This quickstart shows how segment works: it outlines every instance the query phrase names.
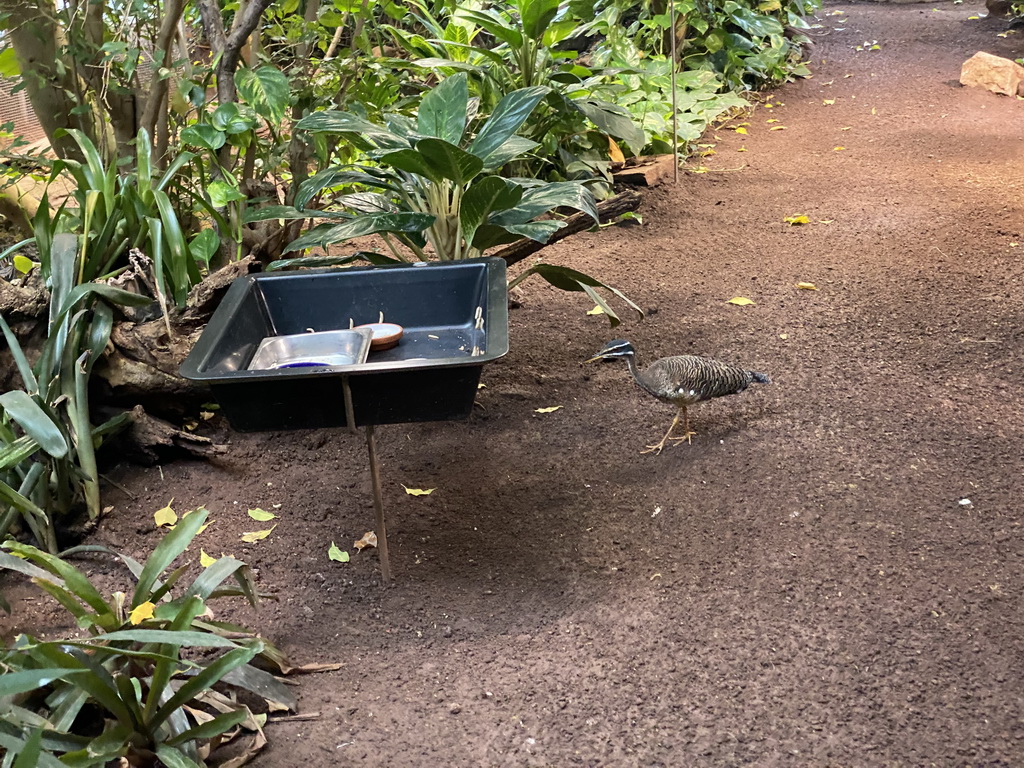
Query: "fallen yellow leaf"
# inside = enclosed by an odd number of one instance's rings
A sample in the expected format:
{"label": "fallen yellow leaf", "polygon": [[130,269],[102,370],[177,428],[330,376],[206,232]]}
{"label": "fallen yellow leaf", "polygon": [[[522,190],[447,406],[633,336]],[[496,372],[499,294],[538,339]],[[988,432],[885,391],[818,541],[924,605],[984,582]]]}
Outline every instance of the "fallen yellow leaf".
{"label": "fallen yellow leaf", "polygon": [[402,484],[402,486],[405,490],[408,495],[417,496],[421,496],[430,495],[437,488],[425,489],[411,488],[407,487]]}
{"label": "fallen yellow leaf", "polygon": [[871,112],[872,115],[876,115],[877,113],[877,112],[876,108],[872,107]]}
{"label": "fallen yellow leaf", "polygon": [[786,130],[785,126],[778,125],[777,126],[773,126],[768,130],[772,131],[775,131]]}
{"label": "fallen yellow leaf", "polygon": [[808,290],[812,290],[816,291],[820,289],[814,284],[809,282],[801,282],[796,285],[800,289]]}
{"label": "fallen yellow leaf", "polygon": [[788,338],[788,334],[784,333],[783,334],[779,334],[779,338],[782,340],[787,340]]}
{"label": "fallen yellow leaf", "polygon": [[746,152],[749,150],[745,147],[741,147],[736,150],[739,152]]}
{"label": "fallen yellow leaf", "polygon": [[766,123],[771,124],[781,122],[777,119],[774,118],[766,120]]}
{"label": "fallen yellow leaf", "polygon": [[559,405],[557,406],[547,407],[535,409],[536,413],[546,414],[547,413],[551,413],[558,410],[564,406]]}
{"label": "fallen yellow leaf", "polygon": [[849,126],[845,127],[843,127],[839,130],[843,131],[847,131],[851,130],[851,127]]}
{"label": "fallen yellow leaf", "polygon": [[378,539],[376,534],[372,531],[366,533],[358,540],[354,544],[355,548],[360,551],[367,547],[377,547]]}
{"label": "fallen yellow leaf", "polygon": [[206,553],[201,548],[200,553],[200,564],[202,568],[207,568],[211,565],[216,562],[216,558],[214,558]]}
{"label": "fallen yellow leaf", "polygon": [[787,217],[783,220],[792,226],[803,225],[811,223],[810,222],[808,215],[799,214]]}
{"label": "fallen yellow leaf", "polygon": [[727,304],[729,303],[742,306],[754,305],[756,303],[748,298],[738,296],[728,300]]}
{"label": "fallen yellow leaf", "polygon": [[168,505],[157,511],[154,515],[155,524],[159,527],[166,526],[172,526],[177,522],[178,518],[176,514],[170,506],[173,501],[173,497]]}
{"label": "fallen yellow leaf", "polygon": [[843,146],[836,146],[833,151],[845,151],[846,148]]}
{"label": "fallen yellow leaf", "polygon": [[266,539],[277,526],[276,524],[268,529],[257,531],[243,533],[241,540],[247,543],[254,543],[261,540]]}
{"label": "fallen yellow leaf", "polygon": [[735,128],[735,132],[739,134],[748,134],[748,132],[746,128],[742,127]]}
{"label": "fallen yellow leaf", "polygon": [[608,137],[609,153],[609,157],[612,162],[623,163],[626,161],[623,153],[615,141],[610,136]]}
{"label": "fallen yellow leaf", "polygon": [[38,264],[24,255],[19,254],[14,256],[12,262],[15,269],[22,274],[27,274]]}
{"label": "fallen yellow leaf", "polygon": [[823,104],[827,106],[834,105],[836,101],[836,99],[832,98],[834,99],[825,99],[823,100]]}
{"label": "fallen yellow leaf", "polygon": [[599,315],[604,314],[604,310],[598,305],[595,305],[591,310],[587,311],[586,315]]}
{"label": "fallen yellow leaf", "polygon": [[255,509],[249,509],[247,513],[251,519],[262,522],[268,521],[277,517],[277,515],[259,508]]}
{"label": "fallen yellow leaf", "polygon": [[134,608],[130,613],[129,620],[132,625],[138,625],[147,619],[153,618],[155,607],[154,603],[147,601]]}

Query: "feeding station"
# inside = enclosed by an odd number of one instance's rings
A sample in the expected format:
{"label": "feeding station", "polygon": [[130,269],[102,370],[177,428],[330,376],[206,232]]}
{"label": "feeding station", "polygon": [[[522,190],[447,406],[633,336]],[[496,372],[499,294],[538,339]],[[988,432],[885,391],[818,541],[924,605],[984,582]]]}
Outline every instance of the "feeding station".
{"label": "feeding station", "polygon": [[185,378],[208,385],[232,428],[244,432],[338,427],[365,428],[382,576],[387,582],[391,576],[375,431],[376,425],[466,419],[471,413],[483,365],[508,353],[508,321],[506,263],[501,257],[468,260],[251,275],[234,281],[180,370]]}

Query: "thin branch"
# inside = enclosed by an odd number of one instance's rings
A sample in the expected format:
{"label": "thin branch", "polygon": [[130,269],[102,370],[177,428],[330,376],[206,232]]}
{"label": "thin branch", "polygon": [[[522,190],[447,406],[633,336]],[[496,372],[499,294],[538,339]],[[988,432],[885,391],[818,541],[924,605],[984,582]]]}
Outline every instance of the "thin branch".
{"label": "thin branch", "polygon": [[[179,25],[184,9],[184,0],[167,0],[163,17],[156,41],[156,49],[163,52],[163,58],[160,67],[164,69],[169,69],[174,60],[174,45]],[[145,109],[140,123],[150,136],[154,136],[159,112],[163,108],[168,88],[168,77],[162,76],[158,72],[146,102]]]}

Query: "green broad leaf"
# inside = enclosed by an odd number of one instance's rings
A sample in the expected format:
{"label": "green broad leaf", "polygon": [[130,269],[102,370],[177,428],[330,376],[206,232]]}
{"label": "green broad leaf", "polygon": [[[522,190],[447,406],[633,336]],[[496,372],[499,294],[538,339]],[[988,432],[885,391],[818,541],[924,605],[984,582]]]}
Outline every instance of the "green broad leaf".
{"label": "green broad leaf", "polygon": [[553,233],[565,226],[563,222],[556,220],[544,220],[540,221],[527,222],[519,224],[508,224],[504,226],[508,231],[519,236],[528,238],[541,243],[546,243],[550,238]]}
{"label": "green broad leaf", "polygon": [[333,540],[328,550],[328,556],[331,561],[346,563],[350,561],[350,556],[348,552],[341,550]]}
{"label": "green broad leaf", "polygon": [[455,145],[459,144],[466,128],[469,94],[467,77],[465,73],[458,73],[443,80],[422,99],[417,116],[417,130],[423,136],[437,138]]}
{"label": "green broad leaf", "polygon": [[246,564],[230,556],[226,556],[218,559],[205,569],[186,592],[184,596],[196,596],[206,601],[216,589],[228,578],[236,575],[240,570],[247,569]]}
{"label": "green broad leaf", "polygon": [[552,48],[571,36],[579,29],[579,23],[574,19],[571,18],[549,24],[544,33],[542,39],[543,45],[548,48]]}
{"label": "green broad leaf", "polygon": [[[150,643],[168,644],[180,647],[209,648],[237,648],[238,644],[230,639],[204,632],[149,629],[128,629],[102,634],[102,640],[107,644],[117,642]],[[95,643],[82,642],[68,639],[67,644],[78,645],[85,647],[94,647]]]}
{"label": "green broad leaf", "polygon": [[642,128],[635,123],[631,114],[622,107],[595,99],[578,99],[570,102],[603,132],[626,142],[635,153],[639,154],[646,141]]}
{"label": "green broad leaf", "polygon": [[784,34],[784,29],[780,21],[772,16],[758,13],[751,9],[739,5],[730,13],[733,22],[749,34],[755,37],[768,37],[774,35],[780,36]]}
{"label": "green broad leaf", "polygon": [[17,60],[13,46],[7,45],[0,53],[0,77],[9,78],[15,78],[21,75],[20,65]]}
{"label": "green broad leaf", "polygon": [[32,397],[22,390],[12,390],[0,396],[0,407],[15,421],[20,425],[27,435],[37,442],[47,454],[55,458],[61,458],[67,455],[68,445],[60,429]]}
{"label": "green broad leaf", "polygon": [[489,220],[493,212],[506,210],[515,207],[523,197],[523,189],[517,184],[497,176],[489,176],[470,186],[463,195],[460,211],[460,220],[465,240],[475,247],[480,247],[474,240],[478,228]]}
{"label": "green broad leaf", "polygon": [[323,247],[327,245],[366,235],[379,233],[414,232],[422,232],[431,226],[437,217],[431,214],[408,212],[363,215],[338,225],[326,225],[323,229],[317,227],[292,241],[285,249],[285,253],[313,247]]}
{"label": "green broad leaf", "polygon": [[506,20],[493,11],[477,11],[465,9],[459,9],[457,18],[469,21],[484,29],[498,39],[516,49],[523,48],[523,35]]}
{"label": "green broad leaf", "polygon": [[335,205],[361,213],[376,213],[399,212],[398,206],[393,203],[389,197],[376,192],[359,192],[338,197],[333,201]]}
{"label": "green broad leaf", "polygon": [[364,261],[377,265],[397,264],[406,263],[394,257],[379,253],[359,251],[345,256],[311,256],[277,260],[272,262],[266,267],[267,271],[275,271],[293,268],[319,268],[348,265],[356,261]]}
{"label": "green broad leaf", "polygon": [[134,608],[148,600],[159,577],[177,557],[183,553],[206,521],[209,513],[203,508],[184,516],[177,524],[160,542],[149,557],[138,578],[138,582],[129,607]]}
{"label": "green broad leaf", "polygon": [[254,120],[242,114],[238,104],[232,102],[219,105],[211,117],[211,124],[218,130],[230,135],[234,135],[254,129],[257,125]]}
{"label": "green broad leaf", "polygon": [[250,223],[269,220],[294,220],[310,218],[318,216],[322,212],[300,210],[292,206],[282,205],[273,205],[256,208],[252,207],[248,208],[244,217],[244,223]]}
{"label": "green broad leaf", "polygon": [[504,227],[497,225],[485,223],[478,227],[476,231],[471,246],[482,252],[489,248],[515,242],[521,239],[520,235],[511,232]]}
{"label": "green broad leaf", "polygon": [[555,287],[566,291],[586,293],[604,312],[614,328],[620,321],[617,315],[595,289],[602,288],[611,292],[639,314],[642,319],[644,315],[643,310],[619,290],[589,275],[570,268],[543,263],[539,263],[532,266],[519,275],[510,285],[511,287],[533,274],[537,274]]}
{"label": "green broad leaf", "polygon": [[442,177],[460,185],[466,184],[482,171],[483,165],[482,159],[461,149],[455,145],[440,139],[426,138],[417,142],[416,151],[421,154],[429,166],[434,172]]}
{"label": "green broad leaf", "polygon": [[219,208],[225,206],[229,203],[246,199],[246,196],[235,186],[223,180],[217,180],[207,184],[206,189],[211,201],[212,205]]}
{"label": "green broad leaf", "polygon": [[532,220],[538,216],[558,208],[567,207],[586,213],[597,223],[599,219],[595,198],[587,187],[577,182],[553,182],[528,189],[519,203],[513,209],[494,217],[493,223],[501,225],[522,224]]}
{"label": "green broad leaf", "polygon": [[326,189],[348,181],[347,175],[352,172],[339,169],[329,169],[318,173],[301,183],[295,197],[294,206],[298,209],[304,209],[311,200]]}
{"label": "green broad leaf", "polygon": [[215,230],[211,228],[206,228],[201,230],[194,236],[189,244],[189,253],[194,260],[200,263],[208,265],[213,257],[218,252],[220,245],[220,240]]}
{"label": "green broad leaf", "polygon": [[225,733],[232,728],[246,720],[251,714],[247,708],[241,706],[237,710],[219,715],[208,721],[195,726],[173,737],[167,741],[168,745],[173,747],[184,743],[188,741],[212,739]]}
{"label": "green broad leaf", "polygon": [[13,257],[12,262],[15,270],[21,274],[26,275],[35,267],[39,266],[39,263],[21,254],[17,254]]}
{"label": "green broad leaf", "polygon": [[235,74],[235,84],[240,97],[262,117],[272,124],[278,125],[283,121],[290,102],[290,84],[287,76],[273,66],[265,65],[255,69],[238,69]]}
{"label": "green broad leaf", "polygon": [[535,41],[541,40],[558,11],[560,0],[519,0],[519,7],[523,30],[526,36]]}
{"label": "green broad leaf", "polygon": [[516,133],[550,89],[544,86],[534,86],[513,91],[502,98],[469,147],[469,152],[484,160]]}
{"label": "green broad leaf", "polygon": [[202,768],[202,766],[191,759],[175,747],[165,743],[161,743],[156,746],[155,752],[160,761],[168,768]]}
{"label": "green broad leaf", "polygon": [[226,134],[210,124],[202,123],[185,127],[178,136],[184,144],[197,147],[211,151],[218,151],[226,142]]}
{"label": "green broad leaf", "polygon": [[439,183],[443,178],[442,174],[429,161],[423,154],[416,149],[406,148],[384,154],[380,158],[380,162],[400,171],[425,178],[435,183]]}
{"label": "green broad leaf", "polygon": [[541,145],[538,143],[520,136],[512,136],[503,143],[487,156],[484,163],[484,170],[497,170],[508,163],[533,151]]}
{"label": "green broad leaf", "polygon": [[334,111],[323,111],[314,113],[303,118],[296,124],[295,128],[316,133],[337,133],[358,135],[368,139],[382,149],[395,149],[411,146],[409,141],[383,127],[350,113]]}

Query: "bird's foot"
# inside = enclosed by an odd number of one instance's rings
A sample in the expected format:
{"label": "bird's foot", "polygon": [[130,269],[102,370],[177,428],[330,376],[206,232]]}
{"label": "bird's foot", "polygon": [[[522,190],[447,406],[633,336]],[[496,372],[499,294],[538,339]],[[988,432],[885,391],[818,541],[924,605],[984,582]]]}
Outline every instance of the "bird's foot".
{"label": "bird's foot", "polygon": [[690,431],[681,436],[667,436],[657,444],[647,446],[646,449],[641,451],[641,455],[649,453],[653,453],[657,456],[662,451],[666,443],[671,441],[677,443],[685,441],[690,445],[692,436],[696,436],[697,433]]}

